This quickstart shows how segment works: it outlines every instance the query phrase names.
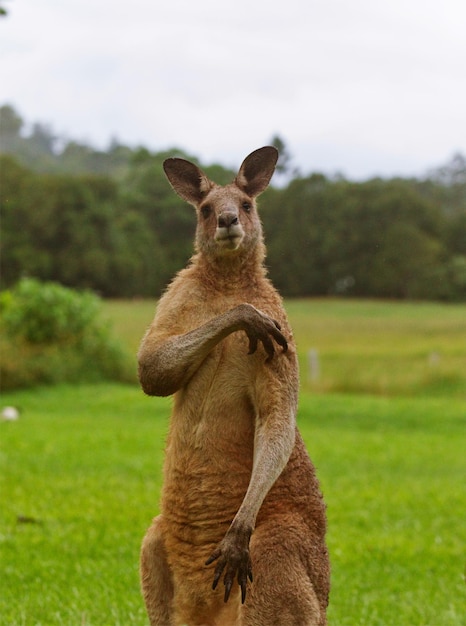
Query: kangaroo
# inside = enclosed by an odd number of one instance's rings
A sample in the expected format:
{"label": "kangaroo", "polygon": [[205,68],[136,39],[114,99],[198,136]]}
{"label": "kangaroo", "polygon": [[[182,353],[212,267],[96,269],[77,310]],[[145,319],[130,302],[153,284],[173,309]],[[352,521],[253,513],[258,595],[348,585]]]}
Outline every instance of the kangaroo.
{"label": "kangaroo", "polygon": [[265,248],[255,198],[268,187],[279,155],[274,147],[263,147],[251,153],[243,162],[233,183],[221,187],[210,180],[196,165],[178,157],[165,160],[164,171],[175,192],[197,209],[195,253],[187,267],[178,273],[158,303],[155,318],[143,338],[138,355],[140,383],[145,394],[161,396],[175,395],[166,446],[160,513],[144,537],[141,554],[141,581],[143,594],[151,626],[304,626],[325,625],[329,590],[329,560],[325,542],[326,522],[325,507],[315,472],[295,423],[298,397],[298,368],[296,348],[281,298],[267,277],[264,266]]}

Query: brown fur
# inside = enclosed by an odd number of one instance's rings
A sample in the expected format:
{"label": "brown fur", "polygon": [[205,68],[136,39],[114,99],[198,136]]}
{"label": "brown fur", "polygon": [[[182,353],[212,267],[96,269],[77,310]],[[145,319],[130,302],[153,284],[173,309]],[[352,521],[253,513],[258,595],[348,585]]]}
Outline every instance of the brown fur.
{"label": "brown fur", "polygon": [[196,253],[189,266],[177,275],[159,303],[154,320],[142,342],[139,354],[139,375],[144,392],[153,395],[175,395],[167,443],[160,516],[155,519],[144,540],[141,557],[142,587],[151,626],[308,626],[325,624],[329,587],[329,566],[325,538],[325,509],[315,473],[295,423],[298,389],[298,371],[296,350],[281,299],[265,275],[262,232],[254,198],[265,189],[273,173],[277,157],[276,149],[267,146],[246,157],[233,184],[222,187],[215,185],[194,165],[181,159],[168,159],[163,166],[174,190],[197,209]]}

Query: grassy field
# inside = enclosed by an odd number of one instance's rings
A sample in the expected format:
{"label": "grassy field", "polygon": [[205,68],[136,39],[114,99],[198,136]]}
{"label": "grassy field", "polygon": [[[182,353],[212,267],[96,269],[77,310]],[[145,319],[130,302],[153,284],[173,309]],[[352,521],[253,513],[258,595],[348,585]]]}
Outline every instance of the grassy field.
{"label": "grassy field", "polygon": [[[328,508],[332,585],[329,622],[332,626],[466,626],[466,490],[466,408],[464,392],[464,330],[466,307],[453,306],[313,301],[287,303],[301,352],[304,379],[299,412],[300,427],[318,471]],[[145,397],[136,386],[104,384],[42,388],[3,395],[2,404],[19,406],[23,412],[18,422],[0,422],[0,560],[1,566],[0,624],[7,626],[145,626],[147,622],[139,591],[138,558],[140,540],[157,509],[170,400]],[[119,333],[133,353],[153,314],[154,302],[116,303],[105,305]],[[383,389],[365,372],[370,363],[398,362]],[[306,353],[313,346],[321,356],[321,378],[315,382],[306,381]],[[427,367],[443,367],[451,373],[439,375],[434,383],[423,378],[422,369],[432,350],[438,352],[440,361]],[[370,393],[341,393],[347,367],[362,389]],[[412,386],[404,386],[402,379],[414,368],[417,372]]]}

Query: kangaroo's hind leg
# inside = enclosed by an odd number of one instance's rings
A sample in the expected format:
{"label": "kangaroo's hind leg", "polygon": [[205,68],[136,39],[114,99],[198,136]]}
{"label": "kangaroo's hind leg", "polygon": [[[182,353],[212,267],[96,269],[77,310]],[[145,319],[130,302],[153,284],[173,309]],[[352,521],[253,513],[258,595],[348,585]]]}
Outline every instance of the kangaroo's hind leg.
{"label": "kangaroo's hind leg", "polygon": [[164,542],[161,528],[162,516],[154,519],[143,540],[141,552],[140,570],[142,591],[151,626],[173,626],[173,585],[171,572],[167,562]]}
{"label": "kangaroo's hind leg", "polygon": [[246,602],[243,607],[242,618],[242,626],[324,626],[326,622],[326,609],[328,601],[328,588],[329,568],[327,551],[322,541],[310,535],[309,529],[302,521],[285,514],[270,519],[256,529],[251,539],[250,549],[253,568],[254,582],[249,586]]}

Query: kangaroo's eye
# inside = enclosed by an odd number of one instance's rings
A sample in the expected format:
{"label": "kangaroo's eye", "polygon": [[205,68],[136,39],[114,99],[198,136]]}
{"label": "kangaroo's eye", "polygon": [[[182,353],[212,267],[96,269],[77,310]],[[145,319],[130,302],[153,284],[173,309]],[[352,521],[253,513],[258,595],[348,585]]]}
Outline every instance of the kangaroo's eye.
{"label": "kangaroo's eye", "polygon": [[251,209],[251,203],[247,201],[245,201],[242,203],[242,207],[245,212],[249,213]]}
{"label": "kangaroo's eye", "polygon": [[205,205],[201,207],[201,212],[204,219],[206,219],[211,215],[212,211],[211,207],[209,205]]}

